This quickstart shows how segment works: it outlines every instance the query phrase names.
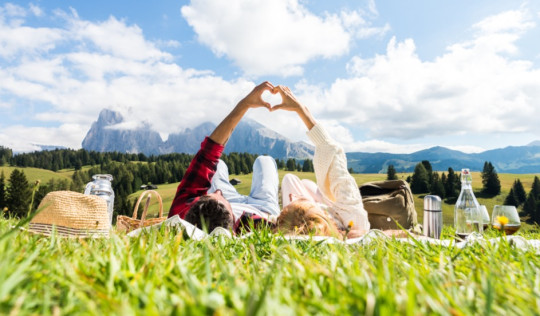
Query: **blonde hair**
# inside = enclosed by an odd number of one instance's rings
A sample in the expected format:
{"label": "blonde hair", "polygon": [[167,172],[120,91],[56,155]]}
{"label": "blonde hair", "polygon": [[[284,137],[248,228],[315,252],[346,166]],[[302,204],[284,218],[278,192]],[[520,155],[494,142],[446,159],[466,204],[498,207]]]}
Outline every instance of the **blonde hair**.
{"label": "blonde hair", "polygon": [[276,231],[288,234],[310,235],[309,234],[324,236],[339,236],[338,228],[332,219],[318,206],[313,202],[306,199],[298,199],[286,206],[282,211],[277,219],[276,226]]}

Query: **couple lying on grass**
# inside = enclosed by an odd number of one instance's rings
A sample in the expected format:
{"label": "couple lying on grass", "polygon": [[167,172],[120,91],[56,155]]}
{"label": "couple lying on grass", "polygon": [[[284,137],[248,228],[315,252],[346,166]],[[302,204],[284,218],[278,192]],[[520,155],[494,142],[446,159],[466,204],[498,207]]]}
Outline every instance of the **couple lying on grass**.
{"label": "couple lying on grass", "polygon": [[[223,227],[237,233],[243,228],[249,228],[248,222],[252,221],[256,225],[272,225],[274,230],[289,234],[307,234],[339,237],[346,234],[349,238],[361,236],[369,230],[370,226],[357,184],[352,176],[348,173],[346,158],[343,148],[335,142],[315,120],[307,108],[299,102],[288,88],[283,86],[274,86],[268,82],[264,82],[253,89],[232,111],[201,144],[201,148],[195,156],[179,185],[169,213],[169,217],[176,215],[202,229],[206,228],[209,233],[216,227]],[[238,123],[249,109],[263,107],[270,111],[283,110],[296,112],[307,128],[307,135],[316,146],[313,160],[317,183],[289,174],[284,176],[281,187],[283,210],[280,209],[278,194],[279,181],[275,159],[269,156],[259,156],[254,163],[252,187],[249,196],[240,195],[229,182],[229,176],[226,164],[219,159],[227,142]],[[282,103],[273,107],[262,99],[261,95],[265,90],[282,96]]]}

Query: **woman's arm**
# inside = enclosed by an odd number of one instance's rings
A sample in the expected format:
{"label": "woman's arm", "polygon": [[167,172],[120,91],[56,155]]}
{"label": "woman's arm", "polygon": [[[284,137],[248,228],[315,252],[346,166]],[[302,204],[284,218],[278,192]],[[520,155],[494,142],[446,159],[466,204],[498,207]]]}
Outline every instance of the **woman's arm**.
{"label": "woman's arm", "polygon": [[297,113],[302,120],[306,126],[308,130],[311,130],[317,123],[307,107],[301,104],[292,93],[288,87],[279,85],[275,87],[273,92],[279,92],[282,98],[282,103],[271,108],[271,111],[281,110],[292,111]]}

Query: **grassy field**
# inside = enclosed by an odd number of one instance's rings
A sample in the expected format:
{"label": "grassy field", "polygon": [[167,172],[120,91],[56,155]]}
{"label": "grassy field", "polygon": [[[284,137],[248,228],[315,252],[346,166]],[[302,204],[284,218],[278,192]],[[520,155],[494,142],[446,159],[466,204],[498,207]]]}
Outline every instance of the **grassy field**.
{"label": "grassy field", "polygon": [[29,182],[29,183],[33,183],[37,180],[39,180],[43,183],[47,183],[51,179],[65,179],[71,182],[71,177],[73,173],[73,169],[69,170],[61,170],[58,172],[42,169],[37,168],[25,167],[0,166],[0,173],[3,172],[6,178],[6,182],[14,169],[18,169],[24,172]]}
{"label": "grassy field", "polygon": [[[519,178],[527,192],[530,190],[534,177],[540,175],[530,174],[499,174],[502,190],[501,194],[494,197],[483,197],[480,193],[482,188],[481,175],[479,172],[473,172],[473,188],[477,194],[477,197],[480,204],[486,205],[490,216],[494,206],[504,204],[504,201],[514,181]],[[160,185],[157,191],[159,192],[163,199],[164,207],[164,212],[167,213],[174,197],[178,183],[170,184]],[[386,174],[352,174],[358,185],[368,182],[375,181],[381,181],[386,179]],[[236,186],[239,193],[248,195],[251,187],[251,174],[246,175],[235,175],[230,178],[237,178],[243,182]],[[443,203],[443,222],[447,225],[453,225],[454,217],[454,204]],[[422,223],[423,217],[423,199],[426,194],[415,194],[415,207],[417,211],[419,223]],[[302,178],[315,180],[315,173],[292,172]],[[156,202],[152,201],[149,210],[150,216],[156,216],[158,209]],[[135,200],[143,191],[138,191],[131,195],[130,199]],[[411,174],[405,173],[400,173],[397,177],[404,180]],[[287,172],[280,169],[279,174],[280,181]]]}
{"label": "grassy field", "polygon": [[[274,315],[426,315],[537,315],[540,308],[540,252],[534,249],[518,249],[503,238],[500,244],[477,244],[461,249],[454,247],[435,246],[417,242],[406,244],[395,239],[382,238],[363,245],[329,244],[312,240],[288,241],[266,229],[258,230],[242,239],[214,237],[201,241],[188,240],[181,232],[159,230],[133,239],[113,230],[109,238],[81,240],[34,235],[14,227],[19,221],[0,218],[0,315]],[[480,200],[491,211],[493,205],[503,200],[515,178],[520,178],[528,191],[535,175],[500,175],[504,193],[492,199]],[[177,183],[160,186],[158,190],[164,198],[166,211],[169,207],[177,187]],[[452,213],[452,206],[445,204],[445,226],[442,239],[451,239],[455,232],[446,220]],[[527,226],[516,233],[528,239],[540,239],[540,230]],[[380,174],[354,174],[358,184],[386,178]],[[243,195],[249,192],[251,175],[234,176],[243,181],[237,188]],[[499,238],[498,231],[489,230],[483,234],[487,238]],[[422,196],[416,196],[416,206],[421,219]],[[474,174],[475,189],[481,188],[480,174]],[[300,177],[314,179],[314,173],[297,173]],[[280,179],[286,173],[280,171]]]}
{"label": "grassy field", "polygon": [[[131,239],[121,233],[113,232],[110,238],[82,240],[37,236],[17,229],[10,234],[14,220],[0,219],[0,315],[334,315],[537,315],[540,308],[540,256],[533,250],[515,248],[504,240],[499,246],[478,244],[461,250],[454,247],[430,246],[426,244],[405,244],[393,239],[379,239],[365,245],[326,244],[314,241],[286,241],[266,230],[258,231],[244,239],[231,239],[216,237],[200,241],[184,239],[182,234],[171,231],[157,232]],[[519,231],[528,238],[540,238],[540,234]],[[443,238],[453,235],[450,228],[445,228]],[[485,236],[496,237],[495,232],[490,231]]]}

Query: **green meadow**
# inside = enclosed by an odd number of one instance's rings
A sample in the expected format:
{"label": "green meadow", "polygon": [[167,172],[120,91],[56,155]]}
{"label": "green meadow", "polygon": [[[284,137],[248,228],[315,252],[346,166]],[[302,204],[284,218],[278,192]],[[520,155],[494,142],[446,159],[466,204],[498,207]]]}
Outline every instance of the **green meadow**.
{"label": "green meadow", "polygon": [[0,166],[0,173],[4,172],[5,177],[7,182],[11,173],[14,169],[18,169],[24,172],[28,180],[31,184],[38,180],[39,180],[43,183],[47,183],[50,179],[61,180],[66,180],[71,181],[71,177],[74,171],[72,170],[61,170],[57,172],[52,171],[44,169],[28,167],[20,167],[4,166]]}
{"label": "green meadow", "polygon": [[[538,315],[540,308],[540,257],[537,249],[515,247],[496,231],[489,230],[483,234],[487,238],[501,238],[498,244],[476,244],[460,249],[453,246],[452,205],[445,205],[443,239],[451,240],[451,247],[425,244],[412,239],[410,244],[391,238],[380,238],[365,244],[332,244],[314,240],[288,241],[267,229],[258,230],[242,239],[211,237],[202,241],[189,240],[179,231],[170,230],[154,231],[133,239],[113,230],[109,238],[91,239],[71,239],[34,235],[16,227],[21,221],[0,218],[0,315],[341,315]],[[491,210],[493,205],[502,202],[515,178],[520,178],[526,189],[530,188],[534,175],[499,174],[504,193],[491,199],[478,199]],[[24,168],[29,180],[48,181],[44,176],[69,177],[70,170],[54,173]],[[158,186],[167,212],[176,191],[177,183]],[[516,234],[529,240],[540,239],[540,230],[527,224]],[[384,174],[353,174],[358,184],[386,178]],[[235,176],[243,182],[236,187],[243,195],[249,192],[251,175]],[[422,196],[418,195],[415,200],[420,222],[422,214]],[[480,176],[477,172],[473,176],[475,190],[481,189]],[[299,177],[314,179],[314,174],[298,172]],[[280,170],[280,178],[286,173]],[[141,193],[131,195],[134,199]]]}

